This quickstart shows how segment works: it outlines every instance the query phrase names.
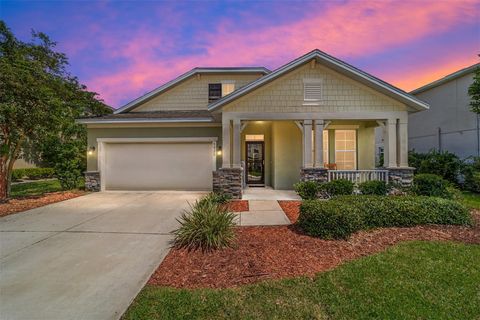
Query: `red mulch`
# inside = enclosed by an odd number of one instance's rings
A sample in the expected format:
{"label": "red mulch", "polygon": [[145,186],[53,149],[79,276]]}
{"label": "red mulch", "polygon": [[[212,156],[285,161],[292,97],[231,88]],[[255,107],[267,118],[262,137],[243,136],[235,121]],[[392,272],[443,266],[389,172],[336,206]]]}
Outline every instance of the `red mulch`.
{"label": "red mulch", "polygon": [[301,203],[301,201],[293,200],[287,201],[283,200],[279,200],[281,201],[278,201],[280,206],[287,216],[292,224],[296,222],[299,216],[299,210]]}
{"label": "red mulch", "polygon": [[163,262],[149,280],[149,284],[165,286],[193,288],[205,287],[216,288],[223,288],[246,284],[268,279],[275,279],[305,275],[312,276],[316,273],[334,268],[344,262],[382,251],[388,247],[403,241],[418,240],[432,240],[457,241],[480,244],[480,211],[476,211],[474,215],[476,222],[476,227],[446,226],[439,226],[433,225],[408,228],[389,228],[358,232],[346,241],[342,240],[328,241],[303,235],[293,226],[269,227],[243,227],[237,229],[237,247],[205,253],[200,251],[188,252],[184,250],[172,249]]}
{"label": "red mulch", "polygon": [[35,208],[62,201],[70,199],[81,196],[85,194],[85,192],[79,191],[72,192],[68,191],[66,192],[60,192],[48,193],[40,196],[36,196],[19,198],[11,199],[4,203],[0,203],[0,217],[19,212]]}
{"label": "red mulch", "polygon": [[227,205],[228,209],[234,212],[236,212],[249,211],[249,207],[248,202],[247,200],[231,200]]}

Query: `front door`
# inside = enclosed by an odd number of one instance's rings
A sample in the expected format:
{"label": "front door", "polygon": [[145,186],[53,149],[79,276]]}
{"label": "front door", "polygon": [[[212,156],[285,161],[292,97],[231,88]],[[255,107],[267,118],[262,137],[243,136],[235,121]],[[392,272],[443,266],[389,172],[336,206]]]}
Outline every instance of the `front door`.
{"label": "front door", "polygon": [[252,185],[264,185],[264,141],[246,141],[246,156],[247,160],[246,167],[246,178],[247,184]]}

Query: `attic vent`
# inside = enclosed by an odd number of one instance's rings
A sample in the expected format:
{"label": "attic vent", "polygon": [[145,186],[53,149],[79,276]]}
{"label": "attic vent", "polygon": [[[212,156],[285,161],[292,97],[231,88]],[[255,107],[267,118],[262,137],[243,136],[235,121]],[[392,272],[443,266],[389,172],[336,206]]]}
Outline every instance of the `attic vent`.
{"label": "attic vent", "polygon": [[321,83],[320,81],[309,81],[305,80],[304,83],[304,100],[307,101],[317,101],[321,100],[322,96],[322,92]]}

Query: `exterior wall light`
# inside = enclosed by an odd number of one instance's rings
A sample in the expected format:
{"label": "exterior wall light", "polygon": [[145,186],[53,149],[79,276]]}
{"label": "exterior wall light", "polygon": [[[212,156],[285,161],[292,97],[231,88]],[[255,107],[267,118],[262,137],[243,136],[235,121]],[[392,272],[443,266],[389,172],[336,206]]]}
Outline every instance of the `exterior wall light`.
{"label": "exterior wall light", "polygon": [[217,151],[217,155],[220,156],[222,155],[222,148],[220,145]]}
{"label": "exterior wall light", "polygon": [[93,155],[94,151],[95,151],[95,147],[93,146],[92,146],[88,148],[87,154],[89,155]]}

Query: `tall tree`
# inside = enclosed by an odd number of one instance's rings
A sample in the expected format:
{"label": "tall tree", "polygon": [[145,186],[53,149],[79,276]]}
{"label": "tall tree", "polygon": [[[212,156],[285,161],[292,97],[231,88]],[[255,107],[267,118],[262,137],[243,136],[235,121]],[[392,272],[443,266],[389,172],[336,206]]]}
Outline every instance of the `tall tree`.
{"label": "tall tree", "polygon": [[470,105],[472,113],[473,112],[480,114],[480,67],[477,67],[475,71],[474,80],[470,87],[469,86],[468,92],[471,98]]}
{"label": "tall tree", "polygon": [[32,32],[32,38],[30,42],[25,42],[18,40],[4,22],[0,20],[0,175],[0,201],[7,199],[10,190],[11,174],[14,163],[22,153],[29,153],[32,157],[41,158],[42,149],[34,146],[40,146],[53,137],[58,137],[70,141],[81,140],[84,145],[85,129],[74,123],[75,117],[86,115],[95,115],[112,111],[102,102],[96,99],[96,93],[90,92],[67,72],[68,61],[65,54],[55,51],[56,42],[51,41],[45,33]]}

